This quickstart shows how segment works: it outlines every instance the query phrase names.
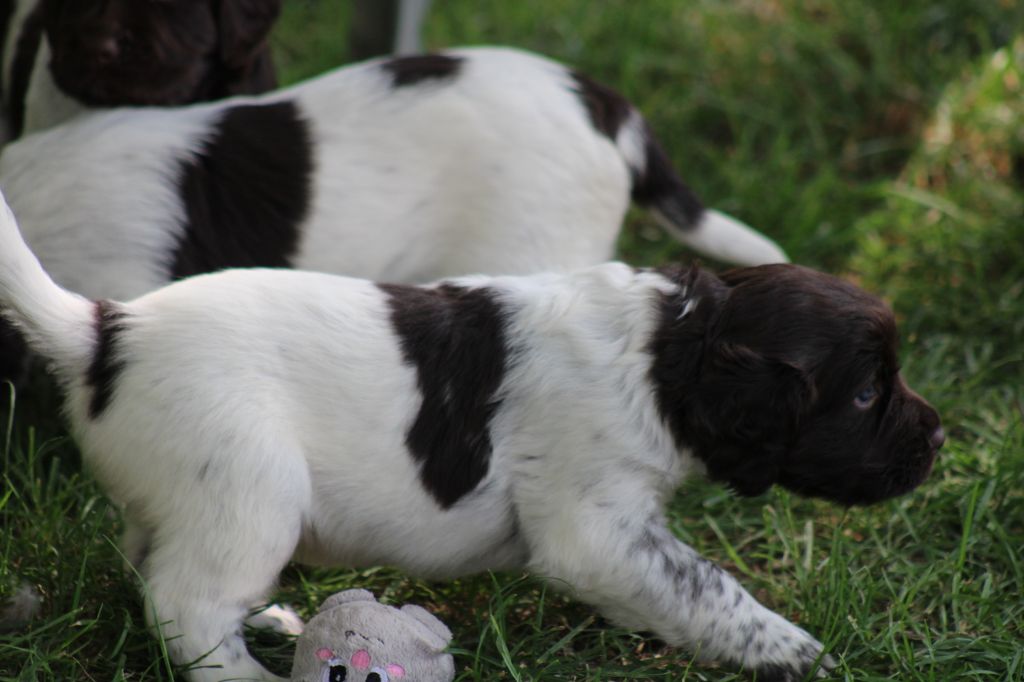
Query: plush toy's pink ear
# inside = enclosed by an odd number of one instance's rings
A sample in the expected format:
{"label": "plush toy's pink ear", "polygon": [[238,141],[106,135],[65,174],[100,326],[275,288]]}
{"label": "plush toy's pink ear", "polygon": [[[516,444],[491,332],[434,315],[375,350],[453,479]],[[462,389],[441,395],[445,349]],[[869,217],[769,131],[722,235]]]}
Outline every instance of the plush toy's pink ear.
{"label": "plush toy's pink ear", "polygon": [[371,662],[371,655],[365,650],[358,650],[351,656],[351,664],[357,669],[365,669],[369,667]]}
{"label": "plush toy's pink ear", "polygon": [[386,672],[388,673],[389,677],[394,679],[401,678],[405,676],[405,672],[404,668],[400,665],[396,664],[388,664],[385,668]]}
{"label": "plush toy's pink ear", "polygon": [[327,648],[321,648],[317,650],[316,655],[320,660],[325,661],[329,660],[334,657],[333,651]]}

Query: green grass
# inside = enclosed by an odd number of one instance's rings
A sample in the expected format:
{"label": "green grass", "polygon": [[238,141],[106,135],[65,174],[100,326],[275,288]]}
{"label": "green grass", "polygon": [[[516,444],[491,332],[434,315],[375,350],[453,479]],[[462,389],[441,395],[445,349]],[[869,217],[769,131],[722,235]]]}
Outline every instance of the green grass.
{"label": "green grass", "polygon": [[[626,93],[647,115],[686,179],[710,203],[741,217],[781,240],[795,261],[847,274],[891,301],[901,320],[907,381],[941,410],[950,438],[931,480],[909,496],[875,507],[848,511],[774,491],[757,499],[737,500],[718,487],[694,481],[671,504],[672,527],[680,537],[734,573],[761,601],[810,630],[842,661],[835,680],[989,681],[1024,680],[1024,352],[1024,42],[995,56],[1024,24],[1024,4],[1002,0],[892,3],[698,0],[527,0],[513,3],[437,0],[427,28],[429,46],[480,43],[515,44],[568,61]],[[115,548],[120,519],[86,473],[58,418],[55,390],[41,377],[20,399],[3,453],[5,485],[0,496],[0,590],[10,591],[26,580],[43,593],[43,613],[29,628],[0,635],[0,680],[172,680],[170,666],[143,627],[140,602]],[[732,671],[691,663],[689,654],[615,627],[534,579],[516,575],[488,575],[446,583],[424,583],[390,570],[330,571],[292,566],[283,575],[280,597],[308,615],[327,594],[352,586],[371,588],[388,602],[420,602],[450,623],[460,680],[745,680]],[[284,82],[319,72],[344,59],[348,2],[290,0],[275,39]],[[623,257],[637,263],[659,263],[689,257],[640,213],[631,216],[621,244]],[[281,673],[290,666],[290,642],[254,635],[252,648]]]}

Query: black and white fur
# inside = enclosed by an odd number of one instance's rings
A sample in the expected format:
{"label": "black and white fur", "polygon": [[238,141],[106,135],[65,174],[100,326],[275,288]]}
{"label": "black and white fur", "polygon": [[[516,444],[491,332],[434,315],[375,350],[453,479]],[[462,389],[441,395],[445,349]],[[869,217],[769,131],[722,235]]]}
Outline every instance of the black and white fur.
{"label": "black and white fur", "polygon": [[731,263],[750,264],[785,261],[784,252],[763,236],[721,213],[706,209],[677,176],[638,112],[617,94],[555,62],[511,49],[479,48],[427,56],[380,60],[349,67],[272,94],[176,109],[122,109],[88,116],[7,146],[0,162],[0,184],[22,227],[25,238],[56,282],[91,297],[132,298],[180,277],[227,267],[284,266],[401,282],[418,282],[468,273],[512,274],[572,269],[610,258],[630,198],[652,209],[671,232],[702,253]]}
{"label": "black and white fur", "polygon": [[201,661],[190,680],[275,679],[248,655],[239,630],[247,608],[265,598],[288,560],[347,566],[394,565],[415,575],[443,578],[483,570],[525,567],[562,585],[618,622],[758,673],[758,680],[797,680],[830,660],[812,636],[759,604],[736,580],[674,537],[665,524],[664,505],[687,475],[705,473],[749,494],[776,484],[854,505],[906,492],[926,478],[943,437],[937,413],[899,378],[892,315],[878,300],[839,280],[788,264],[738,270],[719,278],[701,271],[642,271],[610,263],[567,274],[460,278],[426,286],[391,285],[310,272],[251,269],[191,277],[130,302],[93,301],[57,287],[19,237],[12,213],[0,215],[0,300],[65,386],[67,415],[88,466],[126,513],[125,552],[145,579],[145,613],[159,627],[176,662]]}

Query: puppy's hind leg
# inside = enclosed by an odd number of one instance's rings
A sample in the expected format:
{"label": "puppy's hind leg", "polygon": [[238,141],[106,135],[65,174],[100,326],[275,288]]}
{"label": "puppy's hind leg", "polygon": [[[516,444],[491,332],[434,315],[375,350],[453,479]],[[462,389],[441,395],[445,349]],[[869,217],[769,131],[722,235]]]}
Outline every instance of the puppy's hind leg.
{"label": "puppy's hind leg", "polygon": [[225,475],[215,476],[211,471],[198,486],[154,531],[143,574],[147,623],[163,637],[173,662],[187,667],[186,678],[192,682],[218,682],[224,680],[281,680],[261,666],[248,652],[243,637],[243,623],[252,605],[262,603],[296,547],[310,496],[308,475],[302,458],[264,450],[262,457],[246,457],[244,476],[228,462],[221,468]]}
{"label": "puppy's hind leg", "polygon": [[759,604],[735,579],[673,536],[658,513],[635,519],[635,509],[594,509],[583,517],[569,512],[570,520],[563,516],[553,540],[535,544],[532,570],[570,584],[579,598],[600,608],[607,616],[626,627],[652,631],[669,643],[684,646],[706,659],[729,661],[757,674],[757,679],[775,682],[798,682],[820,665],[824,670],[833,666],[831,658],[822,654],[822,645],[803,630]]}

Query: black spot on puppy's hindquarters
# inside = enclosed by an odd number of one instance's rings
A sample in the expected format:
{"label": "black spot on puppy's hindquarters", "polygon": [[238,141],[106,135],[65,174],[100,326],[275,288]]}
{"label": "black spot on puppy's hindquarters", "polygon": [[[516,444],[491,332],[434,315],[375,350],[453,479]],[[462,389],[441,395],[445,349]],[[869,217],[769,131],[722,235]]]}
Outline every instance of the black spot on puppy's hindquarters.
{"label": "black spot on puppy's hindquarters", "polygon": [[500,404],[499,389],[507,369],[509,355],[506,336],[507,315],[491,290],[484,288],[466,288],[445,284],[434,289],[397,285],[380,285],[389,296],[392,323],[399,338],[405,360],[416,369],[422,404],[406,437],[406,445],[421,465],[420,477],[424,485],[443,508],[448,508],[477,486],[487,473],[491,451],[490,423]]}
{"label": "black spot on puppy's hindquarters", "polygon": [[184,164],[179,177],[179,192],[186,212],[187,222],[170,265],[171,275],[175,279],[231,267],[288,267],[299,242],[301,225],[309,210],[312,195],[311,180],[314,163],[309,128],[292,101],[263,105],[242,105],[226,109],[208,141],[196,156]]}
{"label": "black spot on puppy's hindquarters", "polygon": [[381,67],[392,76],[392,87],[399,87],[417,84],[427,80],[448,79],[454,78],[458,73],[464,58],[440,54],[431,54],[393,58],[382,63]]}
{"label": "black spot on puppy's hindquarters", "polygon": [[[29,364],[29,351],[22,335],[15,326],[0,315],[0,382],[10,382],[17,387],[25,381]],[[7,397],[7,387],[0,385],[0,401],[5,401]]]}
{"label": "black spot on puppy's hindquarters", "polygon": [[118,342],[120,336],[127,328],[125,312],[113,302],[102,300],[95,303],[94,322],[96,336],[92,360],[87,371],[86,382],[92,389],[92,395],[89,406],[89,417],[95,419],[102,415],[113,395],[118,378],[125,365],[125,359],[119,356]]}

